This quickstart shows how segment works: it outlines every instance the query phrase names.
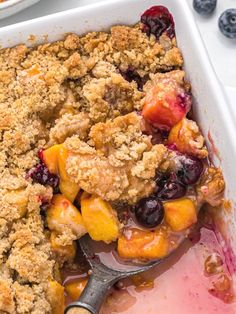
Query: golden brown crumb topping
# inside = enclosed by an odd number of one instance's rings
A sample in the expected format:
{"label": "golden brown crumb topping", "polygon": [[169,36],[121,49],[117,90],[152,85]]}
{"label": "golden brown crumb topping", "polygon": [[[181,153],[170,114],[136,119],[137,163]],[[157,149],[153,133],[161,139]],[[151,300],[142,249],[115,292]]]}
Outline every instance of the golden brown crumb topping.
{"label": "golden brown crumb topping", "polygon": [[67,162],[67,171],[71,179],[77,183],[84,190],[89,193],[98,195],[105,200],[110,201],[126,201],[131,204],[136,202],[141,198],[150,195],[155,187],[153,179],[159,164],[164,160],[167,150],[163,144],[152,146],[148,136],[142,134],[141,129],[141,117],[135,113],[131,113],[117,118],[112,121],[97,124],[91,128],[90,137],[90,141],[95,146],[91,146],[86,143],[79,140],[78,137],[72,137],[66,141],[66,145],[71,154]]}

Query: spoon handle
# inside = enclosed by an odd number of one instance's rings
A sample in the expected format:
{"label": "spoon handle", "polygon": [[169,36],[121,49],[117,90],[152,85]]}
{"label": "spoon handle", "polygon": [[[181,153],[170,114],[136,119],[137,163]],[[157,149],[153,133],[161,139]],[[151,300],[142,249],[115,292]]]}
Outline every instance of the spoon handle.
{"label": "spoon handle", "polygon": [[[119,278],[104,275],[104,276],[99,275],[95,274],[91,274],[88,282],[78,301],[69,304],[65,310],[65,314],[98,314],[102,304],[107,294],[107,292],[112,286]],[[75,312],[70,312],[73,310]]]}

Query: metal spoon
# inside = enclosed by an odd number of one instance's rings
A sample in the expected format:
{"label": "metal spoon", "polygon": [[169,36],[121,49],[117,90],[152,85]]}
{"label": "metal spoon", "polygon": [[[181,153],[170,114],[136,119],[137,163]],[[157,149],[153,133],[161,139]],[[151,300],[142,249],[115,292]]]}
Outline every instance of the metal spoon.
{"label": "metal spoon", "polygon": [[123,266],[121,270],[112,268],[114,266],[108,266],[102,263],[99,258],[96,258],[96,254],[93,249],[92,241],[88,235],[86,235],[79,240],[80,246],[91,268],[91,274],[88,282],[78,301],[69,304],[65,310],[65,314],[98,314],[102,304],[106,296],[107,292],[115,283],[121,279],[128,277],[132,275],[138,274],[148,270],[153,267],[162,262],[164,259],[156,260],[147,264],[141,265],[136,265],[127,267],[127,272]]}

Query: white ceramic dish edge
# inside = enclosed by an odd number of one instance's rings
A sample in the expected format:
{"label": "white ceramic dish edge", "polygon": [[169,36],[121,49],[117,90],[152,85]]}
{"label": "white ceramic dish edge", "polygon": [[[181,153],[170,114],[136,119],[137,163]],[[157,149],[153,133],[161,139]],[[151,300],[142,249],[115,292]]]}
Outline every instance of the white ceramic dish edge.
{"label": "white ceramic dish edge", "polygon": [[[215,151],[215,146],[220,153],[212,156],[215,163],[222,167],[226,183],[226,198],[231,200],[232,204],[232,209],[222,212],[222,217],[226,227],[226,242],[221,245],[227,249],[227,258],[233,260],[236,253],[236,219],[236,211],[235,207],[236,199],[236,168],[234,164],[236,159],[236,146],[234,143],[236,131],[234,117],[221,85],[216,76],[208,57],[191,12],[186,2],[182,0],[160,0],[158,4],[166,5],[174,15],[178,44],[182,51],[185,62],[185,68],[189,79],[192,85],[192,89],[195,101],[194,112],[210,147]],[[0,30],[0,43],[3,47],[7,47],[22,43],[32,44],[28,39],[31,34],[35,35],[37,39],[37,44],[46,40],[53,41],[61,39],[65,33],[71,32],[82,33],[95,30],[103,30],[114,24],[133,24],[137,22],[142,12],[149,7],[158,3],[154,0],[112,0],[98,3],[58,13],[33,20],[5,27]],[[229,254],[228,248],[229,244],[232,249]],[[232,271],[236,270],[233,266]]]}
{"label": "white ceramic dish edge", "polygon": [[6,18],[19,12],[36,3],[40,1],[41,0],[8,0],[8,1],[1,3],[0,4],[0,19]]}

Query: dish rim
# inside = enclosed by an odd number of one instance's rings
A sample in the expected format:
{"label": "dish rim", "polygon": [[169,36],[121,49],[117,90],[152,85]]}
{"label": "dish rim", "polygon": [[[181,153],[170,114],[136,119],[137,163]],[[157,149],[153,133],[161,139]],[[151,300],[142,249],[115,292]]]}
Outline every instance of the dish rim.
{"label": "dish rim", "polygon": [[17,4],[20,3],[22,3],[26,1],[27,0],[8,0],[2,3],[0,3],[0,10],[6,9],[12,7]]}

